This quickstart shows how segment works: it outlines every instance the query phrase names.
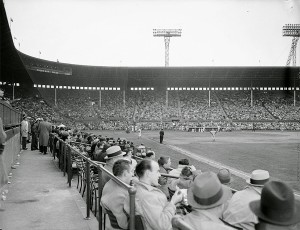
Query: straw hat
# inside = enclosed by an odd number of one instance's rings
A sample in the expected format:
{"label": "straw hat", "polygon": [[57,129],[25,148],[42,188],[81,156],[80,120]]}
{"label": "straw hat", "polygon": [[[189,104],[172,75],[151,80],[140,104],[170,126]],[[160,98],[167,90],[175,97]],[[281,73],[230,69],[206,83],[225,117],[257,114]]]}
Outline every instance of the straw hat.
{"label": "straw hat", "polygon": [[250,202],[249,206],[256,216],[266,222],[277,225],[285,226],[297,224],[300,220],[300,201],[295,199],[294,194],[291,188],[286,184],[282,182],[276,181],[271,181],[266,183],[262,191],[260,200]]}
{"label": "straw hat", "polygon": [[121,150],[120,146],[112,146],[108,148],[107,148],[106,152],[107,156],[106,155],[104,159],[108,160],[109,159],[115,158],[116,157],[125,155],[126,153],[121,151]]}
{"label": "straw hat", "polygon": [[216,207],[223,204],[232,197],[232,193],[230,189],[226,186],[221,184],[216,174],[212,172],[206,172],[199,175],[195,178],[194,182],[191,187],[188,191],[187,197],[189,205],[195,208],[202,209],[208,209]]}
{"label": "straw hat", "polygon": [[270,177],[269,172],[265,170],[258,169],[253,171],[252,170],[251,177],[245,181],[250,185],[254,186],[263,187],[265,183],[269,181]]}

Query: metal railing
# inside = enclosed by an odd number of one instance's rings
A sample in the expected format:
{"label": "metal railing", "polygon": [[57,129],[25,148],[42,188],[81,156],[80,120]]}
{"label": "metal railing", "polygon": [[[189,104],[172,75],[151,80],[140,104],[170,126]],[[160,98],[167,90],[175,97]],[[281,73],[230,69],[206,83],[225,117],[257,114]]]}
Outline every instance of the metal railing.
{"label": "metal railing", "polygon": [[0,100],[0,117],[2,118],[3,124],[5,129],[9,129],[10,127],[19,126],[21,122],[21,113],[17,111],[10,106],[6,103],[5,102]]}
{"label": "metal railing", "polygon": [[63,175],[68,175],[68,183],[70,188],[71,186],[73,176],[72,171],[72,154],[79,157],[85,161],[85,181],[87,189],[86,204],[86,220],[90,219],[91,205],[91,177],[91,171],[90,169],[92,165],[97,169],[98,173],[98,196],[99,198],[97,204],[99,208],[99,230],[103,229],[102,222],[102,211],[100,202],[101,200],[103,187],[102,174],[103,172],[107,175],[119,185],[128,190],[129,196],[130,207],[129,220],[129,230],[135,230],[135,199],[136,189],[132,186],[128,185],[113,175],[113,174],[103,167],[104,163],[94,161],[80,152],[69,144],[53,134],[51,134],[52,153],[55,160],[56,147],[55,149],[55,141],[59,141],[59,149],[60,153],[58,158],[59,160],[59,168],[63,171]]}

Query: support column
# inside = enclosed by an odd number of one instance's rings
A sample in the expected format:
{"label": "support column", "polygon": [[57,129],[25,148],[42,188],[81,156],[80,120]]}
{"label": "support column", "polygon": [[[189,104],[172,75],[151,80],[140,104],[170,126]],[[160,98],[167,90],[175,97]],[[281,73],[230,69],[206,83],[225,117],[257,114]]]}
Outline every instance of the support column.
{"label": "support column", "polygon": [[126,93],[124,88],[123,91],[123,106],[125,110],[126,104],[126,94],[125,96]]}
{"label": "support column", "polygon": [[13,83],[13,91],[12,89],[13,93],[12,97],[13,101],[15,98],[14,93],[14,89],[15,83]]}
{"label": "support column", "polygon": [[54,98],[55,102],[54,100],[55,103],[55,106],[57,106],[57,93],[56,89],[57,91],[57,86],[55,86],[54,89],[54,95],[55,93]]}
{"label": "support column", "polygon": [[253,107],[253,87],[251,87],[251,107]]}
{"label": "support column", "polygon": [[296,87],[294,87],[294,108],[296,105]]}
{"label": "support column", "polygon": [[211,105],[211,91],[209,87],[209,108]]}
{"label": "support column", "polygon": [[101,109],[101,90],[99,90],[99,109]]}
{"label": "support column", "polygon": [[166,108],[168,108],[168,90],[166,90]]}

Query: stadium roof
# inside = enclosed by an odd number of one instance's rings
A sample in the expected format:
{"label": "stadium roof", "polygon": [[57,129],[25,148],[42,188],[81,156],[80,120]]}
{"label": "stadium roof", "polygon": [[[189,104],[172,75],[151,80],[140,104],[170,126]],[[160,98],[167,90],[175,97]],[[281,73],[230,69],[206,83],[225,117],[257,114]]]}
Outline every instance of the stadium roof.
{"label": "stadium roof", "polygon": [[1,9],[1,37],[0,66],[1,71],[0,80],[5,81],[19,83],[33,83],[27,72],[14,46],[11,34],[8,23],[3,1],[0,1]]}
{"label": "stadium roof", "polygon": [[7,19],[3,3],[1,0],[1,81],[27,83],[59,85],[98,86],[108,83],[110,85],[139,85],[143,84],[152,85],[165,81],[167,85],[178,84],[194,84],[198,82],[207,83],[218,83],[223,84],[227,81],[234,82],[247,82],[251,81],[268,83],[274,81],[278,82],[282,85],[289,86],[298,85],[299,67],[217,67],[118,67],[90,66],[76,65],[49,61],[29,56],[16,50],[14,46]]}

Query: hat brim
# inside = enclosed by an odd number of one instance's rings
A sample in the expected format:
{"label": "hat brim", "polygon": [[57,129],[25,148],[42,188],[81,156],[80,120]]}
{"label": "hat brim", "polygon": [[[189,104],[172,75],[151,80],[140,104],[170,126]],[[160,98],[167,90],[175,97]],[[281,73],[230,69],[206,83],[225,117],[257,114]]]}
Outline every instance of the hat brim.
{"label": "hat brim", "polygon": [[230,188],[224,185],[220,185],[222,186],[223,194],[222,196],[217,202],[210,205],[202,205],[195,201],[194,198],[193,193],[191,187],[189,190],[188,188],[187,196],[188,204],[195,208],[202,209],[208,209],[213,208],[225,203],[226,201],[232,197],[232,192]]}
{"label": "hat brim", "polygon": [[[261,207],[260,200],[255,200],[257,201],[251,201],[249,205],[252,212],[259,218],[266,222],[273,224],[284,226],[292,225],[296,224],[300,222],[300,202],[299,200],[295,200],[295,211],[293,217],[289,220],[284,222],[280,221],[280,222],[276,219],[271,219],[261,212]],[[280,213],[277,214],[280,215]]]}
{"label": "hat brim", "polygon": [[112,157],[106,156],[103,158],[106,160],[115,158],[121,156],[123,156],[127,153],[125,152],[121,152],[119,155],[113,156]]}
{"label": "hat brim", "polygon": [[250,182],[250,178],[248,179],[246,179],[246,183],[252,186],[261,187],[265,186],[263,185],[265,184],[254,184]]}

